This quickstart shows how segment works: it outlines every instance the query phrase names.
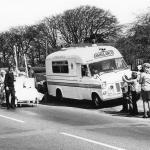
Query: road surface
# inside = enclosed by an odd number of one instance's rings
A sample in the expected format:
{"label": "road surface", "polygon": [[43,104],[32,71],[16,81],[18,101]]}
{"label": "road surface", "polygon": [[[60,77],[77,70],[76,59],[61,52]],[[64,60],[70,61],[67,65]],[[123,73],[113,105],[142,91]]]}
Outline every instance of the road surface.
{"label": "road surface", "polygon": [[0,108],[0,150],[125,150],[123,149],[131,150],[150,150],[150,119],[146,119],[135,117],[124,116],[120,114],[116,113],[106,113],[105,108],[101,109],[93,109],[89,104],[85,105],[79,102],[60,102],[62,103],[53,102],[46,105],[39,104],[37,107],[21,107],[14,110],[8,110],[4,107]]}

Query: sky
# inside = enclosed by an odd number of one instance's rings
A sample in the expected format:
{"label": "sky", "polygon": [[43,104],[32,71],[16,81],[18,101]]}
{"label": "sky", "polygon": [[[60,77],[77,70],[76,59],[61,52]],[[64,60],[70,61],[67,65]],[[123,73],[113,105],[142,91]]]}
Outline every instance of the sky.
{"label": "sky", "polygon": [[131,23],[135,18],[138,14],[143,13],[149,10],[150,8],[150,0],[0,0],[0,32],[4,32],[9,30],[10,28],[19,26],[30,25],[36,24],[46,17],[48,17],[54,15],[54,16],[58,14],[62,13],[66,10],[78,7],[82,5],[86,5],[95,6],[102,9],[110,11],[112,15],[116,16],[116,17],[121,24],[124,24]]}

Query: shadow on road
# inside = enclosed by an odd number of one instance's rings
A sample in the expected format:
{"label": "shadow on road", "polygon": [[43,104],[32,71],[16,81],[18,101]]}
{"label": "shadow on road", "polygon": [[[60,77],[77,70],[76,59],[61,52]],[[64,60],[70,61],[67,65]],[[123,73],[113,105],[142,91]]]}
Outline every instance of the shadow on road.
{"label": "shadow on road", "polygon": [[[103,112],[107,114],[111,114],[113,116],[131,117],[135,117],[142,118],[143,116],[143,112],[139,112],[139,114],[137,115],[130,114],[130,112],[126,113],[119,112],[121,111],[117,108],[116,110],[116,106],[118,106],[122,105],[122,101],[119,99],[106,101],[102,103],[102,105],[100,107],[96,108],[93,106],[92,101],[86,100],[82,100],[66,99],[61,100],[63,101],[58,101],[53,97],[49,97],[47,101],[47,98],[46,100],[42,100],[41,103],[42,105],[59,106],[72,107],[86,109],[97,109],[101,112]],[[122,108],[120,107],[119,107],[120,109]]]}
{"label": "shadow on road", "polygon": [[100,109],[104,108],[113,107],[120,105],[121,105],[122,101],[120,100],[113,100],[107,101],[102,103],[100,107],[96,108],[93,105],[92,101],[86,100],[82,100],[66,99],[61,100],[63,101],[58,101],[53,97],[49,97],[49,99],[47,100],[43,100],[42,99],[41,104],[45,105],[58,106],[74,107],[78,108],[89,109]]}
{"label": "shadow on road", "polygon": [[112,114],[110,115],[115,116],[128,117],[132,117],[136,118],[134,117],[139,118],[143,118],[143,114],[145,114],[143,112],[139,112],[138,115],[131,114],[130,112],[124,112],[124,113],[119,111],[113,110],[104,110],[103,112],[107,114]]}

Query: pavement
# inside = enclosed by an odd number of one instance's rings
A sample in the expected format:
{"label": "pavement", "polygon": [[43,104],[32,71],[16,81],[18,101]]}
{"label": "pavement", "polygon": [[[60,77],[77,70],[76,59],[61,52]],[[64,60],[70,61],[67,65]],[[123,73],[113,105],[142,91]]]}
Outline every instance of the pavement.
{"label": "pavement", "polygon": [[115,107],[102,108],[101,111],[107,114],[109,114],[117,116],[121,116],[122,118],[122,116],[126,117],[143,118],[144,111],[143,108],[143,102],[141,99],[137,101],[138,110],[139,114],[137,115],[131,115],[130,113],[120,112],[121,108],[122,110],[122,105],[114,106]]}

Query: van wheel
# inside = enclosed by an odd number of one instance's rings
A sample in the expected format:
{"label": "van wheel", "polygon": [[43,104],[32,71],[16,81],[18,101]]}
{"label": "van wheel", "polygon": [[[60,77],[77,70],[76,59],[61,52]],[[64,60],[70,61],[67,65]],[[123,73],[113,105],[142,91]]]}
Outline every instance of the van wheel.
{"label": "van wheel", "polygon": [[97,94],[93,94],[92,96],[92,100],[94,107],[97,107],[95,108],[99,107],[102,102]]}
{"label": "van wheel", "polygon": [[59,90],[57,90],[56,93],[56,98],[58,101],[62,101],[63,100],[63,96],[61,91]]}

